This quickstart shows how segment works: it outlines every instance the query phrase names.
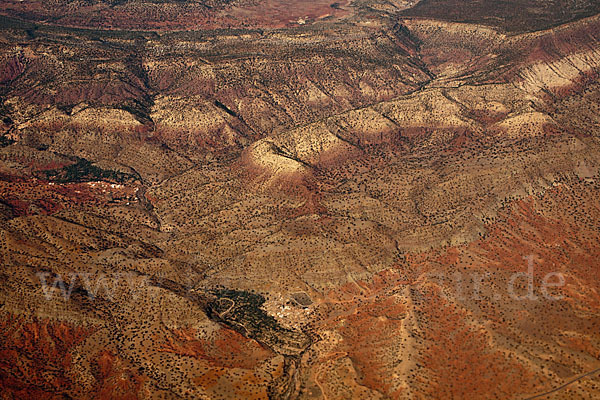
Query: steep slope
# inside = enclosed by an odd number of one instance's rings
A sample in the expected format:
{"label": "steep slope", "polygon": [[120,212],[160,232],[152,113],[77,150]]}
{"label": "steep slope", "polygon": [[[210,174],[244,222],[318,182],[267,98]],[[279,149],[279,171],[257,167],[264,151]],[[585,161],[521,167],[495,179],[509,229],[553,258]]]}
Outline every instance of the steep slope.
{"label": "steep slope", "polygon": [[[361,1],[349,4],[254,2],[136,2],[71,4],[74,12],[58,15],[57,5],[31,1],[8,3],[3,14],[24,18],[3,17],[0,32],[0,252],[3,263],[0,296],[0,323],[7,339],[0,347],[0,385],[11,397],[22,398],[526,398],[558,389],[555,396],[582,398],[600,396],[598,369],[599,346],[598,253],[600,154],[599,106],[600,22],[593,3],[579,2],[572,8],[534,3],[519,17],[504,7],[517,4],[477,2],[467,22],[464,4],[424,0],[410,10],[405,2]],[[242,14],[248,26],[219,30]],[[564,279],[564,284],[541,286],[547,278]]]}

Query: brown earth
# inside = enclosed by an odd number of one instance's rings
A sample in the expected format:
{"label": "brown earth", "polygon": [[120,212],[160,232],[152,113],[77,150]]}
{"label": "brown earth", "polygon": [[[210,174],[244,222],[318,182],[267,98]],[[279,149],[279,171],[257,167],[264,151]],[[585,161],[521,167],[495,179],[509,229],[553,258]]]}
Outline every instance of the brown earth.
{"label": "brown earth", "polygon": [[[527,398],[554,390],[548,398],[592,398],[600,396],[600,375],[591,373],[600,367],[599,207],[600,140],[600,18],[593,2],[533,2],[517,15],[521,2],[460,2],[424,0],[419,3],[368,0],[345,3],[260,1],[204,2],[37,2],[3,2],[0,30],[0,293],[0,385],[7,398],[322,398],[326,399],[371,398]],[[529,288],[526,273],[531,266],[534,298],[523,299]],[[564,277],[564,285],[544,287]]]}

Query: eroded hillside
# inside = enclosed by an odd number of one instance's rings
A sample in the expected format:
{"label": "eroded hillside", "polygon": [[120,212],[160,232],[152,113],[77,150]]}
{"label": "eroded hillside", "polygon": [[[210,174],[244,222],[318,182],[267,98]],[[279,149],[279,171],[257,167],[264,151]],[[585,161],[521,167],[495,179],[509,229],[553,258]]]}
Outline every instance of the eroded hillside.
{"label": "eroded hillside", "polygon": [[[0,385],[9,398],[441,398],[526,398],[554,390],[555,398],[586,398],[600,396],[600,356],[598,274],[600,139],[600,20],[594,3],[534,4],[518,18],[500,6],[477,5],[468,18],[458,2],[339,2],[129,2],[46,3],[6,1],[0,28],[0,245],[3,262],[0,297],[1,326],[6,339],[0,347]],[[513,278],[533,267],[534,298],[523,299],[528,281]],[[560,273],[565,282],[544,293],[541,282]]]}

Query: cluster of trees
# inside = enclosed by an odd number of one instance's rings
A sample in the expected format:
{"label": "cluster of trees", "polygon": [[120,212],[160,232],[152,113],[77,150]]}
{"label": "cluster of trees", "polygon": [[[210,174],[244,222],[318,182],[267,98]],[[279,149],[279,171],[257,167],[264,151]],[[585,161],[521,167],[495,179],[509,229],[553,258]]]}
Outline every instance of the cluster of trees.
{"label": "cluster of trees", "polygon": [[88,160],[81,158],[77,160],[77,162],[68,166],[58,169],[42,171],[46,179],[60,183],[67,183],[93,181],[107,180],[121,183],[136,178],[130,174],[125,173],[112,170],[105,170],[94,165]]}
{"label": "cluster of trees", "polygon": [[11,139],[6,137],[7,136],[0,136],[0,148],[2,148],[10,145],[14,143],[14,140]]}

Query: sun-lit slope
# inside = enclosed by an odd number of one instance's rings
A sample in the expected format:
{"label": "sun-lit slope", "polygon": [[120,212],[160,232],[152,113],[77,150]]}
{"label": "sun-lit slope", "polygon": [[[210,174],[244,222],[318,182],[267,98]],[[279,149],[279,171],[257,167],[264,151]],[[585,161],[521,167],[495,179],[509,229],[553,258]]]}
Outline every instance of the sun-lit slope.
{"label": "sun-lit slope", "polygon": [[[442,18],[425,11],[435,2],[426,1],[401,15],[405,2],[360,1],[353,3],[292,2],[170,3],[87,3],[53,21],[54,5],[27,1],[11,4],[4,12],[37,22],[31,24],[4,17],[0,34],[0,235],[0,321],[7,340],[0,347],[1,386],[14,398],[399,398],[524,398],[551,390],[598,367],[598,183],[600,168],[599,17],[571,20],[592,13],[587,2],[560,14],[535,2],[523,16],[512,18],[495,4],[465,23],[457,3]],[[534,256],[536,295],[545,273],[562,272],[567,284],[551,294],[565,296],[561,301],[518,301],[508,291],[512,274],[527,270],[527,256]],[[589,376],[558,392],[557,397],[599,396],[598,376]],[[211,29],[210,23],[228,21],[227,13],[248,23],[243,29]],[[162,28],[160,32],[73,29],[60,24],[118,28]],[[525,29],[523,24],[536,9],[541,17]],[[522,279],[516,289],[522,295],[527,285]],[[194,31],[172,31],[193,25]]]}

